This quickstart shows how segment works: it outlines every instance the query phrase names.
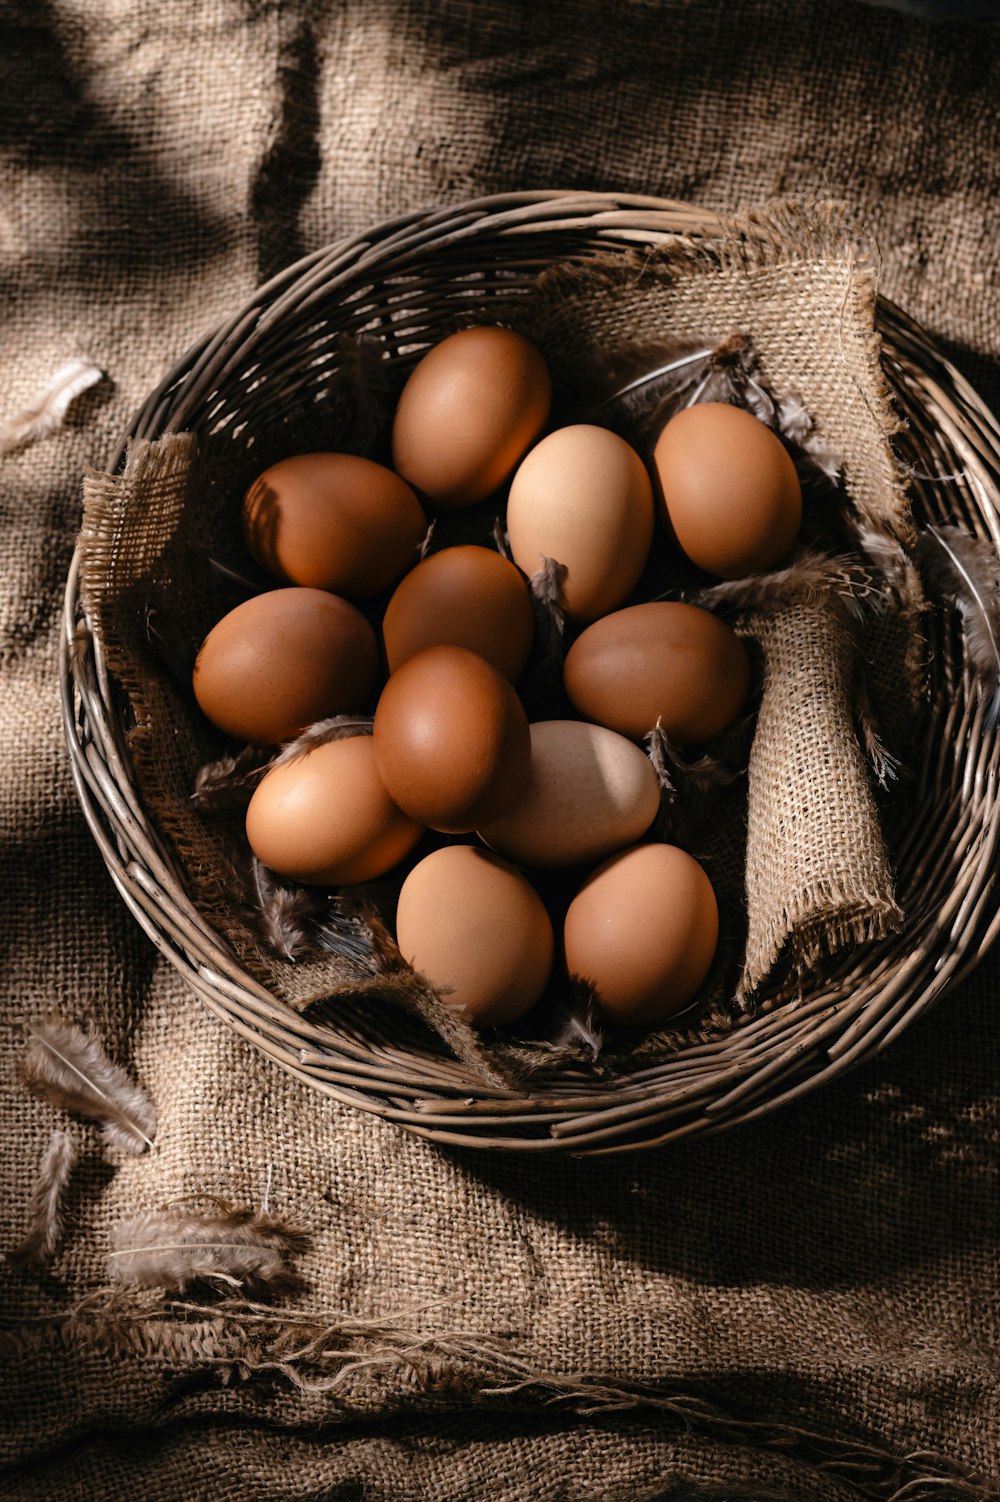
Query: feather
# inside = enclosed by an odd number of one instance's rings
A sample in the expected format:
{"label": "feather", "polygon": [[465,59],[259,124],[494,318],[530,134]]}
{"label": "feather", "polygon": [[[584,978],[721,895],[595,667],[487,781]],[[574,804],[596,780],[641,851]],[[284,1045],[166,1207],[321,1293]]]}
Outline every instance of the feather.
{"label": "feather", "polygon": [[169,672],[177,684],[185,694],[190,694],[192,677],[196,654],[193,646],[176,630],[161,624],[160,612],[151,604],[147,604],[144,621],[146,638],[157,657]]}
{"label": "feather", "polygon": [[169,1208],[136,1216],[112,1227],[109,1267],[113,1281],[137,1287],[159,1287],[183,1291],[191,1282],[216,1281],[241,1288],[251,1296],[260,1297],[293,1291],[302,1285],[301,1278],[288,1261],[305,1250],[309,1240],[304,1230],[262,1211],[222,1204],[214,1214],[201,1215],[185,1210]]}
{"label": "feather", "polygon": [[22,1066],[23,1082],[35,1093],[64,1110],[100,1122],[105,1141],[129,1153],[138,1154],[152,1146],[156,1128],[155,1111],[147,1096],[126,1074],[122,1068],[111,1061],[95,1035],[55,1014],[32,1026]]}
{"label": "feather", "polygon": [[848,521],[861,551],[885,579],[889,587],[901,601],[907,602],[920,597],[917,572],[914,562],[897,537],[890,531],[854,515]]}
{"label": "feather", "polygon": [[557,1048],[583,1044],[594,1059],[598,1058],[604,1046],[604,1033],[598,1018],[596,990],[592,985],[573,977],[569,997],[559,1005],[555,1030],[549,1042],[552,1046]]}
{"label": "feather", "polygon": [[745,772],[746,767],[731,767],[719,757],[706,753],[693,760],[688,760],[680,749],[670,740],[659,718],[656,724],[644,737],[649,758],[660,782],[661,788],[670,798],[678,797],[679,790],[677,778],[685,791],[699,795],[710,794],[716,789],[734,782]]}
{"label": "feather", "polygon": [[240,601],[254,597],[271,590],[276,586],[273,578],[267,578],[262,569],[256,578],[254,565],[247,567],[242,560],[233,561],[209,555],[207,560],[212,574],[227,596],[231,596]]}
{"label": "feather", "polygon": [[[564,636],[566,625],[563,590],[568,571],[566,566],[543,555],[540,568],[528,580],[533,606],[535,622],[535,649],[532,655],[533,659],[523,687],[526,694],[540,691],[548,700],[556,689],[556,680],[561,685],[564,654]],[[529,688],[529,682],[535,687]]]}
{"label": "feather", "polygon": [[53,1133],[43,1157],[28,1206],[28,1230],[24,1238],[7,1256],[11,1265],[24,1266],[46,1262],[51,1258],[63,1234],[63,1204],[66,1188],[80,1155],[75,1139],[68,1131],[58,1130]]}
{"label": "feather", "polygon": [[293,761],[327,743],[341,739],[373,734],[373,720],[371,716],[337,715],[316,722],[309,726],[295,739],[283,745],[280,751],[270,764],[270,769]]}
{"label": "feather", "polygon": [[542,555],[540,568],[529,577],[529,587],[534,598],[542,606],[558,636],[563,637],[566,617],[564,599],[564,585],[569,572],[566,565]]}
{"label": "feather", "polygon": [[802,444],[813,431],[813,420],[797,395],[789,394],[778,403],[776,415],[777,425],[782,434],[792,443]]}
{"label": "feather", "polygon": [[202,812],[215,812],[236,809],[245,809],[266,768],[268,750],[249,744],[238,754],[227,754],[199,768],[191,801]]}
{"label": "feather", "polygon": [[429,524],[422,541],[419,546],[418,551],[418,561],[424,561],[427,557],[430,551],[437,524],[437,518],[433,518]]}
{"label": "feather", "polygon": [[309,933],[315,947],[361,965],[377,973],[383,968],[384,956],[379,941],[379,930],[373,926],[379,919],[374,910],[369,914],[363,905],[354,904],[337,897],[328,900],[325,912],[313,919],[309,926]]}
{"label": "feather", "polygon": [[860,620],[866,611],[884,608],[884,595],[877,585],[870,570],[851,557],[826,554],[810,548],[803,548],[788,566],[780,569],[723,582],[700,591],[695,602],[706,609],[721,607],[744,611],[777,608],[791,598],[801,598],[814,603],[825,597],[838,596],[850,615]]}
{"label": "feather", "polygon": [[254,856],[252,862],[253,893],[262,923],[262,932],[267,943],[281,955],[292,962],[316,948],[311,926],[320,915],[324,900],[317,890],[302,886],[286,886]]}
{"label": "feather", "polygon": [[643,738],[647,748],[647,754],[658,780],[662,793],[671,801],[677,798],[678,792],[667,753],[668,739],[658,718],[655,726]]}
{"label": "feather", "polygon": [[374,335],[343,333],[338,337],[336,367],[329,389],[340,415],[339,435],[336,446],[342,450],[367,456],[373,452],[386,429],[395,401],[393,382],[396,366],[382,340]]}
{"label": "feather", "polygon": [[46,387],[37,394],[22,411],[0,424],[0,455],[7,455],[29,446],[56,431],[63,425],[70,406],[78,396],[105,378],[105,372],[88,360],[74,359],[61,366],[55,373]]}
{"label": "feather", "polygon": [[492,535],[494,544],[498,553],[511,562],[511,555],[509,545],[509,538],[499,515],[495,520]]}
{"label": "feather", "polygon": [[634,344],[618,347],[595,375],[594,384],[604,391],[589,408],[589,415],[599,422],[621,423],[627,426],[647,425],[653,413],[670,405],[679,406],[684,396],[701,378],[702,368],[711,354],[711,349],[682,343],[668,344]]}
{"label": "feather", "polygon": [[1000,723],[1000,563],[994,543],[953,526],[930,526],[921,532],[919,542],[920,556],[931,584],[936,587],[942,598],[961,613],[968,661],[978,676],[981,693],[990,695],[985,715],[990,726]]}
{"label": "feather", "polygon": [[857,685],[855,696],[855,717],[861,742],[871,767],[872,773],[879,785],[884,789],[898,776],[901,765],[898,759],[889,752],[879,734],[867,685],[862,674]]}

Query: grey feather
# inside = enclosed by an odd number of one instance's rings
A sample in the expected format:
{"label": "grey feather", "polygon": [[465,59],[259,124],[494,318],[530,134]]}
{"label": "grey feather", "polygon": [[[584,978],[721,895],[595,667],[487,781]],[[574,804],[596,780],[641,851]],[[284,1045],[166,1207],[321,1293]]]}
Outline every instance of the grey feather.
{"label": "grey feather", "polygon": [[990,725],[1000,724],[1000,559],[993,543],[953,526],[930,526],[920,533],[919,552],[929,581],[944,601],[958,610],[962,620],[968,660],[977,677],[981,692],[987,700],[986,717]]}
{"label": "grey feather", "polygon": [[8,1254],[8,1261],[15,1266],[40,1264],[50,1260],[62,1236],[64,1227],[63,1206],[66,1189],[79,1158],[79,1151],[72,1133],[58,1129],[53,1133],[40,1165],[37,1179],[31,1194],[28,1211],[28,1230],[21,1242]]}
{"label": "grey feather", "polygon": [[140,1215],[113,1226],[110,1237],[109,1270],[113,1281],[137,1287],[158,1287],[181,1290],[196,1282],[221,1282],[257,1297],[286,1293],[301,1286],[301,1278],[289,1261],[305,1249],[308,1238],[302,1229],[275,1217],[245,1207],[220,1206],[215,1214],[201,1215],[178,1209],[166,1209]]}
{"label": "grey feather", "polygon": [[22,1076],[29,1089],[66,1111],[100,1122],[104,1140],[132,1154],[139,1154],[152,1145],[156,1129],[156,1114],[147,1096],[107,1054],[96,1035],[57,1015],[52,1015],[31,1027],[22,1066]]}

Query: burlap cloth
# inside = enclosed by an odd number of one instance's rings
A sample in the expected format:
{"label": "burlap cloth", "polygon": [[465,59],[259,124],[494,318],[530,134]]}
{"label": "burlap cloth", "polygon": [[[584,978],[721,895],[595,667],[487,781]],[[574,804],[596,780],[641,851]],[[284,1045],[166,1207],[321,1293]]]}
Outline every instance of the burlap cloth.
{"label": "burlap cloth", "polygon": [[[1000,398],[995,228],[997,34],[991,29],[926,24],[856,4],[466,4],[248,5],[229,0],[13,5],[8,1],[0,63],[4,189],[0,212],[4,297],[3,408],[16,411],[70,355],[90,355],[110,376],[77,404],[65,430],[2,464],[4,761],[0,810],[4,887],[5,1057],[12,1067],[27,1019],[55,1006],[88,1013],[158,1104],[157,1148],[114,1169],[89,1144],[63,1252],[44,1276],[4,1272],[4,1495],[13,1498],[383,1498],[624,1499],[711,1485],[811,1498],[991,1496],[1000,1486],[1000,1385],[996,1352],[998,1068],[995,959],[874,1062],[797,1106],[731,1136],[608,1163],[526,1161],[440,1151],[311,1094],[259,1059],[201,1009],[123,910],[77,810],[63,747],[54,675],[62,586],[79,520],[79,477],[86,462],[103,462],[132,410],[182,348],[300,252],[405,208],[518,186],[619,187],[735,209],[779,193],[834,193],[858,204],[883,248],[882,288],[933,329],[988,397]],[[137,1297],[113,1319],[93,1315],[111,1223],[188,1192],[259,1202],[271,1164],[270,1204],[309,1223],[304,1321],[171,1315]],[[3,1245],[20,1235],[32,1179],[58,1113],[20,1092],[10,1067],[3,1096]]]}

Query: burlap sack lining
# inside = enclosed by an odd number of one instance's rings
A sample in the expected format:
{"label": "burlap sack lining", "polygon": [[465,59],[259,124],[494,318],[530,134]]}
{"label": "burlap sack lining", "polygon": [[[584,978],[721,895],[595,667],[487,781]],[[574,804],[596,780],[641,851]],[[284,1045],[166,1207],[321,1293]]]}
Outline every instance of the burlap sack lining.
{"label": "burlap sack lining", "polygon": [[[181,860],[196,902],[250,972],[297,1010],[318,1003],[398,1006],[421,1015],[480,1079],[497,1084],[559,1069],[564,1054],[476,1035],[404,968],[378,950],[368,965],[329,956],[291,965],[268,952],[234,896],[231,830],[209,824],[189,804],[195,771],[219,748],[149,648],[151,612],[191,646],[221,612],[205,569],[205,553],[232,538],[234,497],[271,458],[303,446],[350,447],[354,439],[344,414],[357,409],[356,397],[339,404],[328,386],[323,412],[239,442],[226,433],[178,434],[130,447],[123,474],[87,476],[81,576],[82,599],[112,674],[124,688],[134,723],[127,736],[140,795]],[[533,296],[502,303],[503,320],[532,334],[569,390],[605,347],[659,334],[717,342],[737,327],[750,336],[771,390],[796,393],[845,460],[845,489],[858,512],[905,538],[910,535],[909,513],[888,440],[898,426],[879,367],[874,320],[876,273],[871,248],[841,207],[783,204],[734,220],[709,243],[676,238],[662,248],[555,267],[540,278]],[[747,814],[747,947],[736,1005],[747,1004],[779,963],[787,960],[792,992],[825,954],[895,931],[901,923],[875,805],[851,724],[850,687],[853,668],[842,649],[834,682],[829,661],[811,662],[816,620],[794,603],[765,623],[748,622],[770,651],[784,634],[782,653],[801,689],[815,668],[822,680],[824,724],[811,721],[818,754],[788,792],[789,803],[823,825],[828,795],[839,784],[821,748],[838,745],[850,794],[829,839],[815,842],[822,866],[787,844],[789,821],[774,818],[773,791],[792,760],[774,745],[794,751],[804,729],[794,698],[780,689],[770,662],[762,714],[769,733],[752,753]],[[627,1048],[623,1058],[647,1062],[687,1041],[715,1035],[732,1023],[734,1000],[715,988],[696,1016]],[[778,888],[761,874],[769,867],[783,874]],[[410,1020],[398,1013],[401,1036],[413,1036]],[[617,1067],[613,1053],[601,1067]]]}

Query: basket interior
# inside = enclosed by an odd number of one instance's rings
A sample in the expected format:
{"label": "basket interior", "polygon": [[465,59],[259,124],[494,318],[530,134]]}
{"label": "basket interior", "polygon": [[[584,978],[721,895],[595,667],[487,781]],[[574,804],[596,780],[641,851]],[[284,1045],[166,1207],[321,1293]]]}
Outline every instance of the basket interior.
{"label": "basket interior", "polygon": [[[995,935],[993,883],[997,749],[954,611],[933,610],[927,621],[930,696],[920,753],[905,794],[889,809],[886,830],[907,925],[902,933],[831,961],[805,997],[776,1006],[765,990],[756,1011],[717,1038],[681,1047],[673,1058],[637,1065],[611,1080],[573,1063],[529,1087],[483,1084],[416,1016],[378,1013],[363,999],[339,998],[335,1012],[309,1021],[242,971],[187,895],[176,862],[130,787],[126,705],[95,650],[81,654],[77,632],[81,610],[74,569],[68,589],[64,695],[74,774],[89,821],[126,903],[210,1007],[248,1039],[313,1087],[446,1143],[540,1150],[615,1151],[723,1128],[774,1108],[882,1048],[965,972]],[[373,238],[321,252],[263,289],[228,325],[190,354],[146,403],[132,431],[139,439],[192,429],[205,440],[210,484],[227,490],[298,446],[351,447],[353,434],[378,417],[342,400],[356,335],[376,340],[388,358],[385,399],[390,402],[424,348],[466,322],[500,319],[530,293],[539,272],[553,263],[664,240],[692,228],[692,214],[680,207],[606,198],[531,198],[405,221]],[[904,314],[883,301],[879,306],[883,369],[907,428],[896,437],[897,454],[908,475],[916,523],[957,524],[999,545],[997,429],[974,395]]]}

